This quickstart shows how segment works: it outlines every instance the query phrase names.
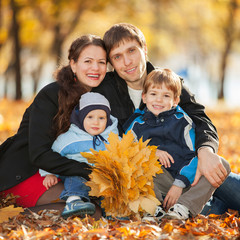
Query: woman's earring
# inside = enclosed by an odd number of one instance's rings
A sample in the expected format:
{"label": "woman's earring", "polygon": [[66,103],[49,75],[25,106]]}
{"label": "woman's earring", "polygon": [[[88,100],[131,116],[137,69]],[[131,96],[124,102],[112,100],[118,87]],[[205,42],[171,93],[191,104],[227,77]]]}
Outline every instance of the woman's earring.
{"label": "woman's earring", "polygon": [[74,75],[74,81],[77,82],[77,77],[75,72]]}

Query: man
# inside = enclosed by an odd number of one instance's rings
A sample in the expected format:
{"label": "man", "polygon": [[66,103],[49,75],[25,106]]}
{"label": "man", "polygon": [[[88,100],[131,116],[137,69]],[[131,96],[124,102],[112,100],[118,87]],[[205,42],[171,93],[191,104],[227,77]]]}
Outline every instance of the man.
{"label": "man", "polygon": [[[133,25],[126,23],[120,23],[112,26],[104,35],[104,40],[107,50],[108,59],[114,69],[114,72],[108,72],[104,80],[98,87],[93,90],[103,94],[109,100],[113,116],[117,117],[119,121],[119,130],[121,133],[124,122],[129,118],[136,108],[143,109],[144,105],[141,101],[142,87],[147,75],[154,69],[154,65],[147,61],[147,47],[144,35],[138,28]],[[218,137],[216,129],[204,111],[204,107],[196,102],[193,95],[183,84],[183,88],[179,104],[183,109],[192,119],[196,126],[196,139],[195,146],[199,161],[196,176],[192,186],[196,186],[202,174],[215,187],[221,186],[220,196],[216,199],[218,203],[221,202],[221,209],[216,208],[214,213],[219,214],[224,212],[229,208],[240,210],[240,203],[238,203],[239,196],[235,195],[227,200],[229,202],[223,203],[229,194],[225,196],[225,190],[230,191],[233,183],[231,176],[235,178],[235,185],[238,190],[240,186],[240,177],[236,174],[231,173],[223,185],[221,185],[227,176],[227,172],[222,163],[220,157],[216,154],[218,150]],[[212,208],[211,204],[205,213],[207,214]],[[236,194],[236,191],[231,191],[231,194]]]}

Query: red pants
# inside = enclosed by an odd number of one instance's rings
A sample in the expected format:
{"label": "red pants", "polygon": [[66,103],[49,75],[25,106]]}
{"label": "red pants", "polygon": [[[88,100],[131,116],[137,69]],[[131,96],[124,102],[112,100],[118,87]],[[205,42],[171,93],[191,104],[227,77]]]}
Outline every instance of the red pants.
{"label": "red pants", "polygon": [[10,193],[11,193],[16,196],[20,196],[16,199],[17,206],[18,205],[26,208],[35,206],[40,196],[47,190],[43,185],[43,179],[45,178],[40,176],[39,172],[36,173],[36,174],[27,179],[15,186],[9,189],[3,191],[4,195],[5,196]]}

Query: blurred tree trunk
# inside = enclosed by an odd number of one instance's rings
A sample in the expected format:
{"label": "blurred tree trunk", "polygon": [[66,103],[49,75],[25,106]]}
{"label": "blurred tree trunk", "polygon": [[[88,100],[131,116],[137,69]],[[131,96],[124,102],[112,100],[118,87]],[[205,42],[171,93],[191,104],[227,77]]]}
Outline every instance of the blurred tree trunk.
{"label": "blurred tree trunk", "polygon": [[38,67],[38,68],[31,72],[31,74],[33,81],[33,95],[35,95],[37,93],[38,85],[40,81],[40,78],[43,67],[43,62],[44,61],[40,60],[41,61]]}
{"label": "blurred tree trunk", "polygon": [[21,74],[20,55],[21,49],[19,37],[19,25],[17,19],[18,8],[14,0],[11,0],[10,5],[11,5],[12,13],[12,30],[11,32],[13,37],[14,47],[13,55],[15,71],[15,82],[16,84],[15,89],[16,93],[15,98],[17,100],[22,99],[21,80]]}
{"label": "blurred tree trunk", "polygon": [[234,39],[236,33],[235,28],[235,21],[237,13],[238,5],[237,0],[230,0],[229,5],[229,14],[226,26],[225,25],[224,31],[225,47],[222,54],[220,69],[220,89],[218,94],[218,98],[220,101],[220,99],[224,100],[224,88],[225,78],[228,60],[228,57],[231,51],[231,49]]}
{"label": "blurred tree trunk", "polygon": [[[4,75],[3,82],[3,89],[4,89],[3,93],[3,97],[6,98],[7,96],[7,81],[5,76]],[[2,21],[4,20],[2,20],[3,18],[1,13],[0,15],[0,29],[2,29],[2,25],[3,25]],[[2,55],[1,51],[2,47],[3,44],[0,42],[0,55]],[[1,0],[0,1],[0,12],[2,8],[2,4]]]}
{"label": "blurred tree trunk", "polygon": [[[167,25],[166,26],[164,17],[165,18],[164,14],[161,13],[164,12],[174,0],[171,2],[167,0],[155,0],[153,1],[152,2],[152,10],[153,12],[154,20],[152,23],[152,28],[155,33],[155,36],[153,36],[157,39],[161,38],[161,32],[165,30],[165,28]],[[150,60],[153,61],[158,61],[158,59],[161,59],[163,55],[162,51],[159,47],[159,43],[158,41],[154,41],[151,46],[151,56],[152,56]]]}
{"label": "blurred tree trunk", "polygon": [[61,27],[59,23],[58,22],[55,26],[54,31],[54,39],[52,48],[53,52],[53,53],[56,57],[56,61],[58,67],[59,66],[62,53],[62,46],[66,37],[62,35],[60,29],[61,31]]}
{"label": "blurred tree trunk", "polygon": [[[87,1],[83,0],[81,0],[78,5],[78,9],[72,19],[68,27],[68,28],[62,26],[62,23],[60,19],[62,9],[58,7],[56,10],[54,15],[56,20],[55,25],[53,29],[54,33],[54,38],[52,46],[52,52],[56,59],[57,66],[59,66],[62,55],[62,46],[66,39],[72,32],[75,28],[78,23],[81,16],[84,11],[85,10],[91,6],[92,5],[87,4]],[[55,0],[57,5],[57,1],[59,0]]]}
{"label": "blurred tree trunk", "polygon": [[3,80],[4,81],[3,84],[3,89],[4,89],[3,93],[3,97],[6,98],[7,98],[7,85],[8,79],[6,75],[6,73]]}

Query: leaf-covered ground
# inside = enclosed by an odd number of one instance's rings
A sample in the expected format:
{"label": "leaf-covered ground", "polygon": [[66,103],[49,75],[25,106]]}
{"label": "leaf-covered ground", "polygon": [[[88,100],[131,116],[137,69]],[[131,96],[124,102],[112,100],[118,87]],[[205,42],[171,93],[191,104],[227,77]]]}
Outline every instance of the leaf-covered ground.
{"label": "leaf-covered ground", "polygon": [[[18,208],[12,208],[12,203],[14,203],[14,198],[10,197],[9,199],[0,199],[0,231],[0,239],[87,239],[91,240],[104,239],[201,239],[240,239],[240,218],[238,213],[230,210],[225,214],[221,216],[214,216],[205,217],[201,215],[187,221],[169,220],[164,220],[160,223],[144,223],[138,220],[126,221],[109,221],[103,218],[97,221],[90,217],[85,219],[75,218],[69,218],[67,221],[61,218],[58,211],[46,210],[37,213],[21,214],[22,209]],[[233,172],[240,173],[240,147],[239,143],[240,121],[240,110],[230,111],[221,109],[221,112],[215,109],[214,111],[208,110],[207,113],[217,128],[219,133],[220,141],[219,154],[227,159],[230,163]],[[13,102],[6,100],[0,100],[0,144],[9,136],[16,132],[23,112],[25,108],[29,103],[19,102]],[[1,221],[3,217],[14,216],[7,220]]]}
{"label": "leaf-covered ground", "polygon": [[26,215],[19,214],[11,219],[0,224],[0,239],[72,239],[87,239],[91,240],[104,239],[124,239],[128,240],[137,239],[205,239],[240,239],[239,230],[240,218],[234,213],[228,213],[222,216],[213,216],[205,217],[201,215],[187,221],[173,220],[164,220],[160,223],[154,223],[137,221],[109,221],[103,218],[97,221],[90,217],[87,217],[83,219],[76,217],[69,218],[65,220],[59,216],[59,212],[52,210],[42,210],[38,214],[34,213]]}

